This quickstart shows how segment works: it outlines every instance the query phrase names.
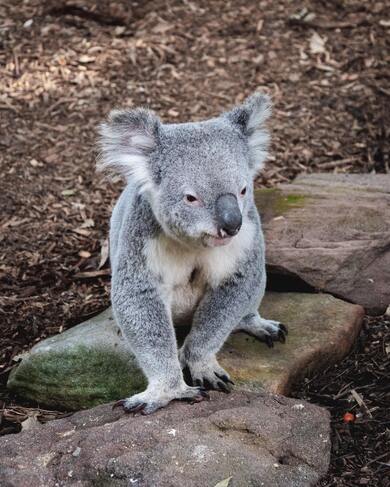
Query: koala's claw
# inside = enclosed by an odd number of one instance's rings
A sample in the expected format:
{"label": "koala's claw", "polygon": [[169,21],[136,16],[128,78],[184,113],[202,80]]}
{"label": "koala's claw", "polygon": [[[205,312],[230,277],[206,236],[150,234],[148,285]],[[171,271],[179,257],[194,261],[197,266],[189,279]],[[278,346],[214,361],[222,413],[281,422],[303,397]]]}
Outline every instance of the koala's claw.
{"label": "koala's claw", "polygon": [[279,327],[284,334],[287,335],[288,335],[288,329],[284,324],[280,323],[279,323]]}
{"label": "koala's claw", "polygon": [[288,331],[287,327],[283,324],[276,321],[270,320],[266,320],[257,316],[252,322],[247,322],[243,324],[242,329],[240,326],[239,330],[249,335],[266,344],[270,348],[274,348],[274,342],[278,341],[283,344],[286,342],[286,336],[288,335]]}
{"label": "koala's claw", "polygon": [[209,401],[210,399],[210,397],[208,393],[205,388],[201,387],[199,387],[199,395],[195,396],[192,398],[183,398],[180,400],[185,401],[190,403],[191,405],[202,401],[204,400]]}
{"label": "koala's claw", "polygon": [[143,410],[147,405],[148,404],[144,402],[140,403],[135,403],[134,405],[130,406],[127,405],[127,401],[125,398],[114,403],[114,404],[111,409],[119,408],[117,407],[122,407],[125,412],[127,413],[131,413],[135,414],[141,412],[141,415]]}
{"label": "koala's claw", "polygon": [[144,409],[147,405],[146,403],[140,403],[138,404],[137,404],[132,407],[128,407],[125,405],[123,405],[123,408],[126,413],[130,413],[135,414],[139,412],[142,414]]}
{"label": "koala's claw", "polygon": [[172,401],[177,400],[186,401],[192,404],[200,402],[204,400],[210,400],[209,396],[204,387],[192,387],[185,385],[177,390],[168,391],[152,389],[148,389],[141,393],[135,395],[129,398],[120,400],[114,403],[113,408],[122,407],[125,412],[135,415],[137,414],[148,415],[164,407]]}
{"label": "koala's claw", "polygon": [[195,382],[196,385],[201,386],[202,386],[202,383],[206,389],[207,390],[215,390],[227,393],[231,393],[231,387],[224,382],[220,381],[216,381],[213,383],[206,379],[203,379],[203,381],[199,379],[198,378]]}
{"label": "koala's claw", "polygon": [[234,383],[225,371],[219,365],[215,358],[204,362],[191,362],[187,365],[190,372],[191,380],[192,384],[200,388],[204,388],[207,390],[215,390],[227,393],[230,393]]}
{"label": "koala's claw", "polygon": [[124,405],[125,401],[126,400],[122,399],[117,401],[113,404],[112,409],[112,410],[117,409],[115,408],[122,407]]}
{"label": "koala's claw", "polygon": [[215,375],[220,379],[227,384],[235,385],[235,383],[225,374],[219,374],[216,372],[215,371]]}

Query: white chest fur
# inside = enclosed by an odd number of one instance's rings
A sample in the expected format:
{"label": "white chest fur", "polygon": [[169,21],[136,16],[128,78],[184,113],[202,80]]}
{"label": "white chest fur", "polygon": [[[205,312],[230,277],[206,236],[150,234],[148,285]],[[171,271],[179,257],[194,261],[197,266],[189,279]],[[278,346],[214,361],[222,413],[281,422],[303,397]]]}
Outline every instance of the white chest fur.
{"label": "white chest fur", "polygon": [[162,296],[171,312],[174,320],[184,320],[192,314],[208,286],[215,288],[225,279],[234,273],[240,260],[246,255],[253,241],[255,228],[251,222],[246,222],[236,237],[227,245],[222,247],[195,249],[188,248],[164,235],[149,240],[144,247],[144,251],[148,267],[153,274],[161,280],[161,288]]}

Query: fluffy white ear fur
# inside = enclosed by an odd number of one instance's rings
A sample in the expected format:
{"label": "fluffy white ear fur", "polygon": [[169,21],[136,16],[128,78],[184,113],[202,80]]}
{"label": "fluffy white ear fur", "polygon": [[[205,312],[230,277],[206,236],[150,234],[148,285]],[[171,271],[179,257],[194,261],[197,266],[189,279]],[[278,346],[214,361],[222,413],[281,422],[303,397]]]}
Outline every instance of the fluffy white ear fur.
{"label": "fluffy white ear fur", "polygon": [[123,176],[128,181],[134,182],[140,192],[151,190],[154,186],[149,163],[150,154],[156,147],[160,122],[157,116],[149,110],[138,108],[133,110],[113,110],[108,117],[108,121],[100,125],[100,154],[97,164],[98,171],[106,171]]}
{"label": "fluffy white ear fur", "polygon": [[254,177],[258,174],[263,167],[267,156],[270,137],[267,129],[264,124],[271,114],[272,103],[269,96],[260,93],[256,93],[245,100],[243,104],[235,108],[228,113],[228,117],[232,123],[239,127],[242,132],[248,139],[248,143],[250,150],[250,166]]}

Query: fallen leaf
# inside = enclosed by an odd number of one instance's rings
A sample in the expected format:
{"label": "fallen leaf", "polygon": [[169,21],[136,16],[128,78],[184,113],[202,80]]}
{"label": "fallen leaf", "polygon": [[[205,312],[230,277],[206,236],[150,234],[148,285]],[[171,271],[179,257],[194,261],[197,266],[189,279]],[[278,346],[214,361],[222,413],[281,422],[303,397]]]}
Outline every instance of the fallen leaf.
{"label": "fallen leaf", "polygon": [[84,64],[91,63],[95,61],[95,57],[90,56],[86,55],[81,55],[79,59],[79,62]]}
{"label": "fallen leaf", "polygon": [[90,219],[86,219],[83,224],[82,224],[80,228],[87,228],[94,227],[95,225],[95,223],[93,219],[89,218]]}
{"label": "fallen leaf", "polygon": [[75,194],[76,190],[72,189],[66,189],[61,192],[61,194],[64,196],[71,196]]}
{"label": "fallen leaf", "polygon": [[101,248],[101,254],[100,261],[98,267],[98,269],[101,269],[105,264],[108,258],[109,254],[109,246],[108,239],[106,239],[102,241]]}
{"label": "fallen leaf", "polygon": [[230,481],[232,478],[233,477],[229,477],[217,483],[214,487],[228,487],[230,483]]}
{"label": "fallen leaf", "polygon": [[91,231],[81,228],[76,228],[71,230],[71,231],[75,233],[86,237],[91,235]]}
{"label": "fallen leaf", "polygon": [[317,32],[314,32],[311,37],[309,43],[310,51],[314,54],[321,54],[326,52],[325,48],[325,44],[326,40],[320,36]]}
{"label": "fallen leaf", "polygon": [[36,167],[41,167],[44,165],[35,159],[31,159],[29,162],[31,166]]}
{"label": "fallen leaf", "polygon": [[87,278],[91,278],[108,275],[112,274],[110,269],[102,269],[104,270],[89,271],[77,273],[73,276],[76,278],[81,279]]}
{"label": "fallen leaf", "polygon": [[22,431],[25,431],[33,429],[39,426],[40,424],[37,419],[37,417],[39,413],[35,411],[30,415],[29,416],[26,420],[21,423]]}
{"label": "fallen leaf", "polygon": [[79,251],[78,255],[83,258],[87,258],[91,257],[91,253],[87,251],[83,250],[82,250],[80,251]]}
{"label": "fallen leaf", "polygon": [[177,111],[173,109],[169,109],[167,113],[169,114],[167,115],[171,115],[170,116],[175,118],[179,116],[179,112],[177,112]]}

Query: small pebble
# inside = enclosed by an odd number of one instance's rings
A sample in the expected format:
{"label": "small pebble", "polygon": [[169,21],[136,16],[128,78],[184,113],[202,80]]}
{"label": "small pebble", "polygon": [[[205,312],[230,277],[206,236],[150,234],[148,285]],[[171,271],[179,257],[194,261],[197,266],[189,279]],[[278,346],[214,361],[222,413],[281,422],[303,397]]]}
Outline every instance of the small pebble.
{"label": "small pebble", "polygon": [[78,447],[73,451],[72,456],[75,457],[79,457],[81,450],[81,449],[82,448]]}

